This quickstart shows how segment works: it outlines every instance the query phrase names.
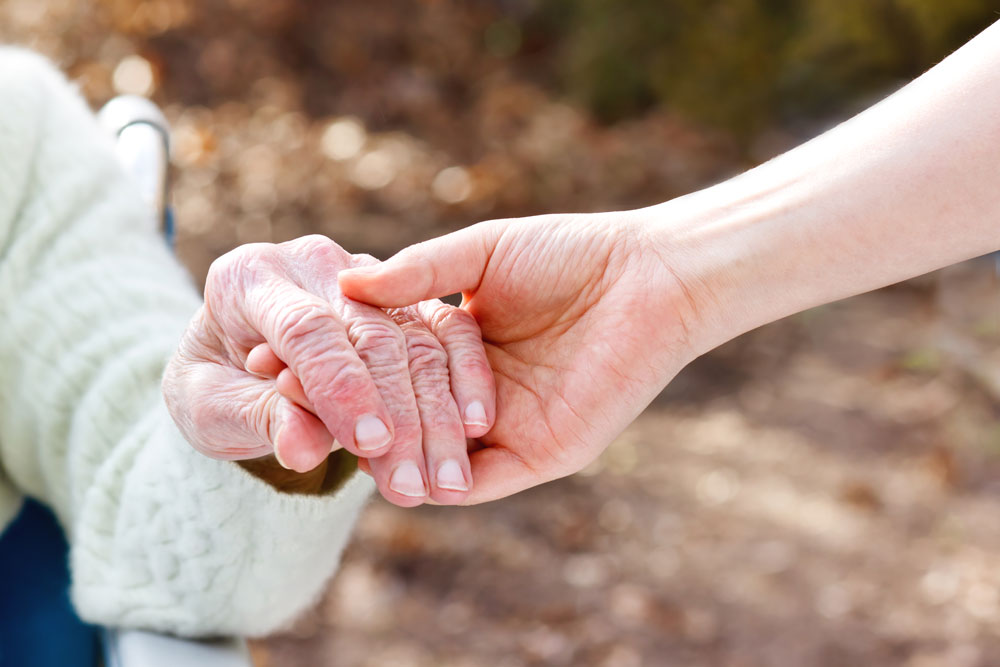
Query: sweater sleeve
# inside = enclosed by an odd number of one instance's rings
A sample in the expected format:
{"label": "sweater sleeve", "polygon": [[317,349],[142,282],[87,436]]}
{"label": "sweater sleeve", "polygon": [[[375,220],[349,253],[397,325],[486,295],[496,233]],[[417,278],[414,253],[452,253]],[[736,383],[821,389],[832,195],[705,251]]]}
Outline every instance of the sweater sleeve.
{"label": "sweater sleeve", "polygon": [[280,493],[232,463],[206,459],[185,443],[166,411],[159,389],[163,369],[200,300],[189,278],[155,231],[145,228],[143,206],[88,109],[64,79],[39,57],[17,50],[0,48],[0,478],[53,507],[71,542],[72,597],[82,618],[99,624],[140,627],[184,635],[261,635],[286,626],[320,595],[335,568],[359,510],[372,490],[370,480],[354,471],[325,496],[300,496]]}

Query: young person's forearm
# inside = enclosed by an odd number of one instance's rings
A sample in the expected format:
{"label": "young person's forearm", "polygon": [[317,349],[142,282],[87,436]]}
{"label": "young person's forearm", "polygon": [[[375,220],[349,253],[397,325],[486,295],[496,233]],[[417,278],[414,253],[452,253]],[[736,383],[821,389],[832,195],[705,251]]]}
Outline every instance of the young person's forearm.
{"label": "young person's forearm", "polygon": [[688,288],[699,312],[698,354],[755,327],[801,310],[897,282],[962,260],[1000,249],[1000,22],[895,95],[822,136],[730,181],[637,213],[651,221],[656,239],[681,260],[672,268]]}

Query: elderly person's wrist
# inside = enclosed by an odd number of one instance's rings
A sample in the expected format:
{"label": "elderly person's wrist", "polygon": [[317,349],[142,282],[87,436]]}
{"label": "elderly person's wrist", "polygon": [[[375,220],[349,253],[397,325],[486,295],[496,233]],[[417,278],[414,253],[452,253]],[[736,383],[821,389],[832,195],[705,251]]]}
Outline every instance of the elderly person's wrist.
{"label": "elderly person's wrist", "polygon": [[327,461],[307,472],[298,472],[284,468],[273,454],[248,460],[234,461],[234,465],[238,465],[255,477],[265,482],[277,490],[282,492],[308,495],[321,493],[326,475],[328,465]]}
{"label": "elderly person's wrist", "polygon": [[338,487],[346,478],[357,470],[357,458],[344,450],[338,450],[331,453],[324,462],[312,470],[302,473],[287,469],[280,464],[273,454],[262,457],[234,462],[252,475],[265,482],[277,490],[286,493],[308,495],[316,495],[328,492]]}

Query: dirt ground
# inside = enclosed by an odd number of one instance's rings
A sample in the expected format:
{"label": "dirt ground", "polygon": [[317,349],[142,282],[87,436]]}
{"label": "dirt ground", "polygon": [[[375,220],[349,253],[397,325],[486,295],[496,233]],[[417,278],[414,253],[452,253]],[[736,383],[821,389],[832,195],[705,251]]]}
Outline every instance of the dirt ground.
{"label": "dirt ground", "polygon": [[[254,644],[257,665],[452,667],[703,665],[720,667],[877,665],[976,667],[1000,662],[1000,288],[988,259],[802,314],[748,334],[690,365],[590,469],[487,507],[401,509],[373,500],[325,600],[295,632]],[[213,0],[175,2],[0,0],[0,39],[34,46],[58,60],[96,106],[123,89],[153,94],[174,124],[179,253],[199,277],[214,257],[239,243],[326,233],[349,249],[384,256],[405,245],[480,219],[557,210],[597,210],[654,203],[744,168],[728,139],[661,112],[604,127],[548,88],[527,46],[517,58],[497,54],[482,37],[496,33],[500,3]],[[799,139],[774,132],[761,140],[761,159]]]}

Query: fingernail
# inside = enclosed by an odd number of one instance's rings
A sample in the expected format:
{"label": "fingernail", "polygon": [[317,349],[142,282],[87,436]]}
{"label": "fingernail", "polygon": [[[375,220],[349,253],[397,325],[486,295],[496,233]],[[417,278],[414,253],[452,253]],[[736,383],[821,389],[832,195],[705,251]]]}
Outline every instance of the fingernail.
{"label": "fingernail", "polygon": [[390,489],[396,492],[409,497],[424,497],[426,494],[426,489],[419,468],[411,461],[405,461],[396,468],[391,477],[389,485]]}
{"label": "fingernail", "polygon": [[282,440],[282,436],[285,429],[285,423],[287,419],[289,410],[285,407],[284,409],[280,409],[278,419],[278,427],[272,443],[273,454],[280,465],[287,470],[291,470],[290,466],[283,460],[279,452],[279,444]]}
{"label": "fingernail", "polygon": [[276,445],[273,451],[275,457],[277,461],[284,469],[289,470],[293,470],[282,458],[279,452],[279,450]]}
{"label": "fingernail", "polygon": [[355,438],[357,446],[360,450],[367,451],[376,450],[384,446],[389,443],[391,439],[391,435],[386,425],[378,418],[373,415],[365,415],[358,420],[355,431]]}
{"label": "fingernail", "polygon": [[438,468],[436,478],[436,483],[439,488],[457,491],[468,491],[469,489],[460,465],[454,460],[449,459],[443,462]]}
{"label": "fingernail", "polygon": [[465,413],[465,425],[488,426],[486,411],[482,402],[478,401],[473,401],[466,406]]}

